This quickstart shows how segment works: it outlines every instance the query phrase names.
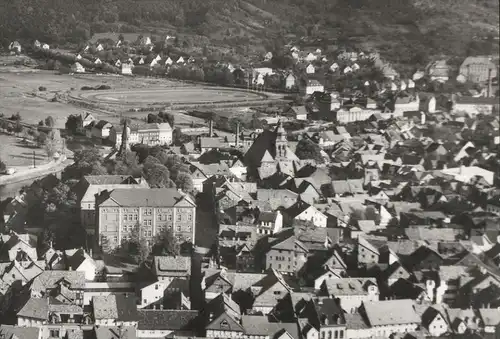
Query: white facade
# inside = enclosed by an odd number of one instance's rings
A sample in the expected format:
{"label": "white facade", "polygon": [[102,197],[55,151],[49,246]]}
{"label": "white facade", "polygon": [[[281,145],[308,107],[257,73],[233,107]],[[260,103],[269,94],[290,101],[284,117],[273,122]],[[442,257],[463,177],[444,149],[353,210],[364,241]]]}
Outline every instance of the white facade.
{"label": "white facade", "polygon": [[313,222],[316,227],[321,227],[325,228],[327,224],[327,216],[326,216],[314,207],[313,206],[309,206],[308,208],[294,218],[296,219],[305,221],[309,221]]}
{"label": "white facade", "polygon": [[315,72],[315,67],[311,64],[309,64],[306,68],[306,73],[309,74],[314,74]]}

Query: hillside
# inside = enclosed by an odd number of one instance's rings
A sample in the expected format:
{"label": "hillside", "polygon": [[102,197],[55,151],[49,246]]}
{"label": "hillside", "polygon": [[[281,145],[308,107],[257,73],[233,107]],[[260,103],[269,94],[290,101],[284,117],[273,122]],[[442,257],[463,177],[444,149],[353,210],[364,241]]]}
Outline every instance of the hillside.
{"label": "hillside", "polygon": [[307,0],[142,0],[9,0],[0,3],[0,40],[4,46],[13,39],[39,40],[51,43],[66,44],[84,42],[95,32],[150,32],[159,35],[173,33],[186,37],[182,47],[199,48],[208,37],[210,44],[220,47],[233,54],[246,55],[279,48],[295,37],[308,37],[325,49],[335,45],[355,45],[379,50],[384,57],[396,63],[411,64],[424,62],[429,56],[442,54],[459,56],[497,52],[499,43],[491,38],[498,36],[499,18],[499,0]]}

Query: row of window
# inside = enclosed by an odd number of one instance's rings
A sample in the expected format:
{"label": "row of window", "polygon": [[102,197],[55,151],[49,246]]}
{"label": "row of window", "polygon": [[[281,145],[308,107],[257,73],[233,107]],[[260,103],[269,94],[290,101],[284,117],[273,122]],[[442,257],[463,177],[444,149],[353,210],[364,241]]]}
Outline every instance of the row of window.
{"label": "row of window", "polygon": [[[124,214],[123,217],[123,221],[138,221],[138,214]],[[164,221],[166,220],[171,221],[173,217],[172,214],[158,214],[157,216],[157,220],[160,221]],[[182,218],[183,219],[181,214],[177,214],[177,218],[176,216],[177,221],[182,221]],[[192,214],[187,214],[187,219],[188,221],[192,221]],[[145,215],[151,215],[152,211],[148,211],[150,212],[145,213]],[[147,221],[151,222],[151,219]]]}
{"label": "row of window", "polygon": [[[123,225],[122,228],[123,232],[131,232],[134,230],[135,226],[133,225]],[[143,226],[152,226],[151,220],[145,220],[143,224]],[[167,226],[162,224],[163,225],[158,225],[157,229],[161,232],[161,231],[165,230],[165,226]],[[187,225],[186,230],[184,231],[191,232],[192,228],[191,225]],[[182,230],[182,228],[179,224],[178,226],[177,224],[176,229],[177,232],[181,232]],[[167,227],[170,229],[171,227],[172,229],[172,225],[168,225]]]}
{"label": "row of window", "polygon": [[[331,331],[332,330],[328,331],[328,339],[343,339],[344,337],[344,330],[337,330]],[[325,331],[321,333],[321,339],[326,339],[326,331]]]}

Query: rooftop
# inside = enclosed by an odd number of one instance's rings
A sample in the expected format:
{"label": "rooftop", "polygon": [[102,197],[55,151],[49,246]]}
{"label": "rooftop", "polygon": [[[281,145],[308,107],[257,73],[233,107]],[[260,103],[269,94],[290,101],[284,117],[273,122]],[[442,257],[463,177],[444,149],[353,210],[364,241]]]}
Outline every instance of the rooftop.
{"label": "rooftop", "polygon": [[399,300],[389,300],[369,302],[364,302],[364,308],[368,319],[371,326],[401,325],[408,324],[420,323],[420,319],[416,313],[413,306],[413,300],[407,299],[401,299]]}

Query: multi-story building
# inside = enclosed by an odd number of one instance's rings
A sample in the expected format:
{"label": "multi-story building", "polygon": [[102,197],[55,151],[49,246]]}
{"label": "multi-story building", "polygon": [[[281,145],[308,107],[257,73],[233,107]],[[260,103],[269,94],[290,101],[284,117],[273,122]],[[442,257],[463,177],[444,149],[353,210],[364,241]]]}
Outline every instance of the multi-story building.
{"label": "multi-story building", "polygon": [[337,278],[339,279],[325,280],[320,288],[321,292],[321,295],[325,295],[329,298],[338,299],[341,307],[346,313],[355,313],[363,302],[379,301],[379,290],[375,278]]}
{"label": "multi-story building", "polygon": [[378,110],[368,109],[356,106],[352,107],[344,107],[340,109],[336,112],[336,121],[345,124],[351,122],[362,121],[366,120],[374,114],[381,112]]}
{"label": "multi-story building", "polygon": [[294,274],[300,270],[303,267],[307,260],[308,251],[305,245],[301,241],[297,240],[296,236],[292,235],[284,240],[280,239],[271,244],[269,250],[266,254],[266,269],[274,269],[278,272],[288,274]]}
{"label": "multi-story building", "polygon": [[148,188],[138,188],[136,189],[115,189],[110,192],[106,190],[96,197],[96,230],[98,246],[102,246],[104,237],[107,241],[105,245],[109,249],[117,247],[123,240],[128,238],[132,232],[138,228],[141,234],[149,242],[153,241],[154,236],[166,229],[170,229],[177,238],[181,241],[195,243],[195,219],[196,205],[191,197],[175,189],[163,188],[152,189]]}
{"label": "multi-story building", "polygon": [[488,80],[488,76],[495,77],[497,76],[497,67],[490,57],[484,56],[471,56],[466,58],[460,67],[459,74],[463,75],[469,81],[477,83],[484,82]]}
{"label": "multi-story building", "polygon": [[[172,143],[172,128],[169,123],[150,123],[141,125],[131,126],[128,134],[129,138],[129,144],[135,144],[139,143],[151,146],[162,145],[168,145]],[[114,127],[110,130],[109,139],[119,148],[122,142],[123,129],[120,127]]]}

